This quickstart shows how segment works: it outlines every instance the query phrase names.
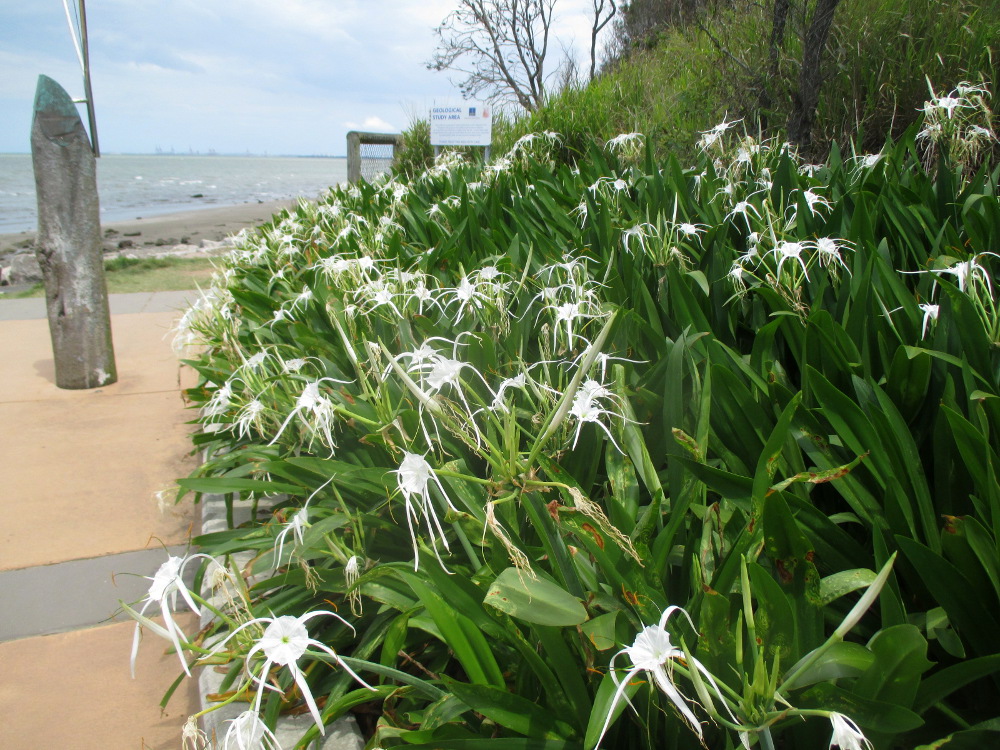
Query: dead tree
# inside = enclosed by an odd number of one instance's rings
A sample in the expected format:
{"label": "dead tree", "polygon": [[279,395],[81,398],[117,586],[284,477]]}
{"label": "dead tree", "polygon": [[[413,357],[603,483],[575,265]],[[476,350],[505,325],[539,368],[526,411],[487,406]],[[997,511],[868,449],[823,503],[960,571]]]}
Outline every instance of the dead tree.
{"label": "dead tree", "polygon": [[435,71],[451,70],[466,75],[458,84],[463,96],[469,98],[482,94],[491,102],[514,102],[530,112],[536,110],[546,98],[545,67],[555,0],[460,0],[458,9],[449,14],[435,31],[439,41],[435,56],[427,66]]}
{"label": "dead tree", "polygon": [[589,80],[593,80],[596,74],[596,55],[598,34],[615,18],[617,11],[617,5],[615,0],[592,0],[592,8],[593,14],[592,19],[590,49],[590,63]]}
{"label": "dead tree", "polygon": [[803,43],[803,55],[797,91],[793,95],[793,105],[788,124],[788,135],[789,141],[807,150],[811,142],[811,134],[823,79],[821,63],[834,17],[835,9],[841,0],[816,0],[811,19]]}

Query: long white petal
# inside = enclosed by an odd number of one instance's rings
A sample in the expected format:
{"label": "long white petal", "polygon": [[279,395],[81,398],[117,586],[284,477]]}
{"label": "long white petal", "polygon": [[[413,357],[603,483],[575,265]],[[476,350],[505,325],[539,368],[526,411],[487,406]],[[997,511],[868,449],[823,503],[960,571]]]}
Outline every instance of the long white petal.
{"label": "long white petal", "polygon": [[[628,672],[623,680],[619,683],[613,669],[611,670],[612,679],[616,682],[617,688],[608,711],[607,717],[603,726],[595,747],[599,747],[602,740],[610,725],[615,708],[622,697],[626,688],[634,676],[642,670],[637,667],[635,667]],[[626,698],[631,706],[631,702]]]}

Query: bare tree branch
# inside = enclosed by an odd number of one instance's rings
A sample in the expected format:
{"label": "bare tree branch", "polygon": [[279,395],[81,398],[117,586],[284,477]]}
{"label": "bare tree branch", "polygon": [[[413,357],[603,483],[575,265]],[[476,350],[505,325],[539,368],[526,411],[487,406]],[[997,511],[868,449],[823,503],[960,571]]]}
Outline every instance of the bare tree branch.
{"label": "bare tree branch", "polygon": [[596,73],[596,57],[597,39],[600,32],[610,23],[617,13],[617,5],[615,0],[592,0],[593,18],[591,30],[590,61],[589,80],[593,80]]}

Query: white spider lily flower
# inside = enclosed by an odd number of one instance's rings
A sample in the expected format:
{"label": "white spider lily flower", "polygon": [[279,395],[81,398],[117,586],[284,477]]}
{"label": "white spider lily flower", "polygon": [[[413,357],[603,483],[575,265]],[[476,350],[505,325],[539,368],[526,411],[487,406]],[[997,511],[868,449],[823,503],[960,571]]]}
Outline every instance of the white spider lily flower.
{"label": "white spider lily flower", "polygon": [[238,369],[244,369],[252,371],[257,371],[266,360],[269,354],[266,350],[262,350],[245,359]]}
{"label": "white spider lily flower", "polygon": [[496,160],[491,164],[485,167],[486,176],[494,176],[508,172],[512,168],[513,164],[511,160],[505,156]]}
{"label": "white spider lily flower", "polygon": [[[198,553],[183,557],[169,556],[152,577],[146,576],[152,582],[141,608],[137,613],[126,607],[127,611],[137,619],[133,639],[130,661],[131,675],[135,678],[135,664],[144,623],[158,634],[170,640],[174,647],[185,673],[191,677],[190,670],[184,657],[180,641],[188,639],[173,618],[172,611],[177,607],[177,598],[178,592],[192,611],[199,615],[202,613],[183,579],[184,569],[190,561],[199,558],[214,560],[210,555]],[[159,606],[165,626],[161,628],[144,617],[146,611],[153,603]]]}
{"label": "white spider lily flower", "polygon": [[645,138],[643,134],[638,132],[622,133],[612,138],[605,143],[605,148],[610,152],[618,151],[623,152],[627,151],[632,152],[636,152],[643,146]]}
{"label": "white spider lily flower", "polygon": [[601,407],[598,398],[614,397],[610,390],[595,381],[588,379],[580,388],[575,395],[568,413],[570,417],[576,418],[577,422],[572,448],[575,449],[584,423],[592,423],[601,428],[618,451],[624,453],[618,445],[607,426],[600,419],[605,415],[622,419],[626,419],[623,415]]}
{"label": "white spider lily flower", "polygon": [[277,537],[275,542],[274,563],[273,567],[276,571],[280,564],[286,538],[291,534],[293,539],[293,552],[304,544],[304,530],[309,527],[307,507],[302,507],[292,514]]}
{"label": "white spider lily flower", "polygon": [[[483,376],[472,365],[453,358],[449,358],[438,355],[429,362],[424,364],[421,369],[425,371],[422,378],[432,393],[440,392],[445,386],[450,386],[457,394],[465,408],[465,412],[474,431],[477,444],[481,441],[481,434],[474,418],[475,414],[468,403],[460,378],[463,369],[468,368],[478,375],[487,389],[492,394]],[[425,434],[430,444],[429,435],[424,427]]]}
{"label": "white spider lily flower", "polygon": [[720,135],[726,132],[737,124],[743,120],[739,118],[733,121],[729,121],[724,118],[723,121],[712,127],[708,132],[716,133]]}
{"label": "white spider lily flower", "polygon": [[874,154],[864,154],[858,156],[859,167],[863,169],[872,169],[884,159],[884,153],[876,153]]}
{"label": "white spider lily flower", "polygon": [[488,298],[477,285],[470,281],[469,276],[463,276],[457,288],[443,290],[442,296],[451,296],[451,302],[445,302],[445,309],[453,302],[458,303],[458,313],[454,323],[460,322],[468,309],[480,309]]}
{"label": "white spider lily flower", "polygon": [[296,243],[296,238],[289,236],[282,236],[280,243],[279,257],[290,257],[301,254],[301,248]]}
{"label": "white spider lily flower", "polygon": [[968,106],[965,101],[961,98],[950,96],[937,97],[937,98],[930,103],[932,107],[944,110],[947,114],[948,119],[952,119],[955,109],[961,107]]}
{"label": "white spider lily flower", "polygon": [[707,226],[703,224],[695,224],[686,222],[675,225],[677,230],[686,237],[698,237],[700,233],[706,230]]}
{"label": "white spider lily flower", "polygon": [[217,389],[203,410],[205,416],[211,418],[223,415],[230,409],[233,392],[233,380],[229,380]]}
{"label": "white spider lily flower", "polygon": [[576,299],[555,303],[542,307],[538,315],[547,310],[551,312],[554,319],[552,329],[552,348],[557,348],[561,332],[565,331],[565,344],[567,349],[572,349],[577,339],[587,340],[575,331],[578,326],[577,321],[596,319],[606,317],[607,313],[601,311],[599,304],[594,300],[588,290],[583,290],[573,287],[574,292],[583,294]]}
{"label": "white spider lily flower", "polygon": [[313,292],[307,285],[300,294],[298,294],[292,302],[289,309],[293,310],[297,309],[300,305],[307,305],[309,301],[314,297]]}
{"label": "white spider lily flower", "polygon": [[410,290],[405,292],[401,295],[403,299],[403,305],[406,306],[412,302],[416,302],[417,314],[423,315],[425,305],[432,305],[437,307],[440,311],[442,308],[431,289],[427,287],[422,277]]}
{"label": "white spider lily flower", "polygon": [[319,711],[303,673],[297,663],[311,645],[332,657],[339,666],[346,671],[358,682],[370,690],[375,690],[359,676],[338,656],[334,650],[318,640],[310,638],[305,623],[316,616],[332,616],[352,630],[352,626],[340,616],[333,612],[319,610],[307,613],[299,617],[287,615],[255,618],[233,630],[212,652],[218,652],[233,637],[248,627],[258,627],[267,622],[264,632],[247,653],[246,660],[248,667],[254,656],[262,652],[265,659],[263,666],[258,673],[250,672],[250,679],[259,686],[252,709],[255,714],[259,713],[264,690],[279,690],[266,680],[272,664],[287,667],[295,683],[298,687],[321,734],[325,734],[325,728]]}
{"label": "white spider lily flower", "polygon": [[554,263],[540,268],[538,273],[540,277],[544,274],[546,283],[549,283],[553,274],[560,271],[564,273],[569,281],[574,281],[578,276],[585,277],[588,275],[586,263],[591,259],[584,257],[576,257],[569,254],[564,254],[562,263]]}
{"label": "white spider lily flower", "polygon": [[291,358],[293,359],[283,360],[282,366],[285,371],[289,373],[298,373],[307,362],[307,358]]}
{"label": "white spider lily flower", "polygon": [[558,286],[549,286],[543,287],[541,291],[530,301],[533,303],[539,299],[546,303],[554,304],[559,300],[562,289],[572,289],[572,285],[568,284]]}
{"label": "white spider lily flower", "polygon": [[625,250],[631,254],[630,240],[636,240],[644,254],[646,250],[645,242],[646,238],[657,236],[657,231],[655,226],[647,222],[638,224],[628,228],[622,232],[622,243]]}
{"label": "white spider lily flower", "polygon": [[[457,359],[457,350],[460,345],[458,340],[451,341],[436,337],[425,342],[416,350],[398,355],[392,358],[396,364],[390,364],[390,368],[397,367],[400,360],[404,357],[409,357],[411,361],[405,372],[407,374],[417,374],[419,384],[410,383],[408,387],[415,389],[414,393],[420,401],[419,415],[422,428],[429,446],[431,443],[430,436],[423,418],[424,408],[430,408],[434,411],[439,410],[439,405],[432,400],[432,396],[449,386],[457,393],[473,431],[478,445],[481,440],[481,435],[475,420],[475,413],[471,408],[465,394],[461,378],[462,370],[469,369],[477,376],[491,396],[495,395],[483,375],[472,365]],[[451,358],[438,353],[428,345],[430,340],[440,340],[454,345]]]}
{"label": "white spider lily flower", "polygon": [[746,268],[742,264],[741,259],[737,259],[733,263],[727,275],[728,278],[733,285],[736,292],[736,296],[742,298],[746,293],[748,288],[746,280],[747,272]]}
{"label": "white spider lily flower", "polygon": [[725,218],[728,220],[732,219],[737,215],[742,215],[749,226],[749,214],[752,213],[758,218],[760,218],[760,214],[755,206],[746,200],[743,200],[736,203],[731,211]]}
{"label": "white spider lily flower", "polygon": [[483,282],[493,283],[495,285],[499,284],[498,280],[509,278],[508,275],[500,271],[496,266],[490,265],[486,265],[469,275],[476,277],[476,283]]}
{"label": "white spider lily flower", "polygon": [[352,613],[355,617],[360,617],[363,613],[361,591],[355,586],[360,578],[363,567],[365,563],[363,558],[353,554],[347,561],[344,572],[347,592],[346,596],[349,602]]}
{"label": "white spider lily flower", "polygon": [[734,159],[734,165],[744,166],[748,166],[752,163],[753,153],[745,147],[740,147]]}
{"label": "white spider lily flower", "polygon": [[873,750],[873,744],[868,740],[855,722],[845,715],[837,712],[832,712],[830,716],[833,731],[829,748],[838,747],[842,750]]}
{"label": "white spider lily flower", "polygon": [[451,552],[448,542],[434,507],[430,494],[430,484],[432,480],[450,509],[457,510],[451,502],[440,481],[430,465],[423,456],[405,451],[403,460],[396,471],[398,487],[404,498],[407,521],[412,542],[414,555],[414,571],[419,569],[419,551],[416,531],[414,527],[414,519],[419,526],[422,517],[427,525],[431,546],[442,568],[447,571],[439,553],[437,543],[439,538],[445,549]]}
{"label": "white spider lily flower", "polygon": [[702,132],[701,137],[698,143],[698,147],[705,151],[720,143],[723,135],[732,127],[741,121],[740,120],[728,121],[724,120],[707,131]]}
{"label": "white spider lily flower", "polygon": [[223,750],[281,750],[280,743],[256,712],[252,710],[247,710],[228,722],[229,726],[224,738]]}
{"label": "white spider lily flower", "polygon": [[277,433],[267,445],[273,445],[279,438],[294,417],[306,415],[304,421],[314,436],[318,431],[326,440],[326,445],[331,448],[336,447],[332,435],[332,429],[336,415],[335,405],[331,399],[320,391],[320,384],[325,381],[329,381],[342,384],[348,382],[325,377],[318,380],[307,383],[296,401],[296,405],[282,424]]}
{"label": "white spider lily flower", "polygon": [[850,270],[844,261],[840,251],[849,248],[850,244],[848,241],[835,239],[828,237],[820,237],[813,244],[820,267],[829,267],[833,275],[836,276],[836,266],[840,266],[850,274]]}
{"label": "white spider lily flower", "polygon": [[802,257],[802,252],[807,248],[807,244],[803,242],[784,241],[768,253],[778,257],[778,264],[775,276],[780,279],[782,266],[786,261],[791,260],[798,262],[802,269],[806,279],[809,279],[808,273],[805,262]]}
{"label": "white spider lily flower", "polygon": [[435,391],[439,391],[446,385],[458,386],[461,371],[466,364],[456,359],[452,359],[444,357],[438,356],[432,362],[429,370],[426,374],[426,383]]}
{"label": "white spider lily flower", "polygon": [[347,239],[352,236],[360,236],[360,233],[357,227],[350,223],[346,223],[336,236],[335,241],[339,243]]}
{"label": "white spider lily flower", "polygon": [[344,208],[343,207],[339,200],[334,200],[333,202],[325,204],[319,207],[319,212],[322,217],[325,218],[331,219],[340,217],[343,213]]}
{"label": "white spider lily flower", "polygon": [[826,199],[810,190],[802,191],[802,195],[806,202],[810,213],[815,216],[818,215],[817,206],[829,209],[830,205]]}
{"label": "white spider lily flower", "polygon": [[265,412],[266,408],[262,402],[255,398],[243,406],[236,414],[234,423],[236,433],[241,439],[245,439],[249,437],[251,428],[255,428],[260,432],[262,428],[261,421],[261,415]]}
{"label": "white spider lily flower", "polygon": [[615,394],[605,385],[591,378],[586,378],[579,386],[578,395],[590,400],[601,398],[616,399]]}
{"label": "white spider lily flower", "polygon": [[382,280],[374,280],[359,287],[355,292],[355,298],[361,303],[359,307],[365,314],[370,313],[381,307],[389,308],[394,312],[397,318],[403,318],[402,314],[394,303],[395,292]]}
{"label": "white spider lily flower", "polygon": [[339,255],[334,255],[323,258],[316,263],[313,269],[318,269],[328,280],[332,280],[341,276],[349,272],[352,266],[351,260]]}
{"label": "white spider lily flower", "polygon": [[[699,739],[703,739],[703,729],[688,703],[695,703],[680,692],[673,678],[673,660],[684,660],[691,671],[695,670],[708,681],[721,701],[725,703],[715,679],[699,661],[685,654],[684,650],[674,647],[665,626],[672,614],[679,611],[684,614],[693,628],[693,623],[686,610],[678,606],[669,606],[663,613],[657,625],[645,627],[636,637],[632,646],[623,648],[612,657],[610,666],[612,677],[617,687],[603,728],[595,747],[599,745],[610,724],[614,709],[624,695],[625,689],[639,672],[647,672],[652,679],[652,683],[664,693]],[[614,665],[617,658],[623,654],[628,656],[633,665],[620,682],[617,676]]]}
{"label": "white spider lily flower", "polygon": [[697,144],[698,148],[706,152],[717,144],[721,138],[721,134],[709,131],[702,134]]}
{"label": "white spider lily flower", "polygon": [[527,383],[527,377],[525,373],[521,373],[514,377],[504,379],[497,388],[495,396],[489,408],[493,412],[509,413],[509,408],[504,401],[504,392],[511,388],[524,389]]}
{"label": "white spider lily flower", "polygon": [[586,189],[595,196],[607,192],[603,189],[606,187],[610,188],[609,196],[610,195],[628,190],[628,184],[623,178],[614,178],[606,176],[602,176]]}
{"label": "white spider lily flower", "polygon": [[272,319],[265,324],[265,325],[273,327],[276,323],[287,321],[294,321],[294,319],[288,310],[282,308],[278,308],[274,311]]}
{"label": "white spider lily flower", "polygon": [[[440,356],[438,352],[426,342],[411,351],[403,352],[394,356],[393,360],[400,364],[405,359],[409,360],[407,372],[419,371],[425,363],[431,362]],[[391,366],[384,371],[387,375]]]}
{"label": "white spider lily flower", "polygon": [[923,313],[921,332],[921,339],[925,338],[932,322],[937,321],[940,310],[939,304],[923,303],[918,307]]}
{"label": "white spider lily flower", "polygon": [[986,255],[1000,256],[991,252],[983,252],[968,260],[958,262],[946,269],[931,269],[930,273],[952,275],[956,277],[956,282],[960,291],[967,292],[970,283],[977,280],[986,285],[989,291],[989,296],[993,296],[992,283],[989,272],[979,259]]}
{"label": "white spider lily flower", "polygon": [[181,750],[203,750],[209,747],[209,739],[206,733],[199,728],[198,721],[196,716],[189,716],[182,728],[181,741],[182,739]]}
{"label": "white spider lily flower", "polygon": [[[622,357],[618,357],[610,355],[604,352],[599,352],[594,363],[598,365],[602,379],[606,378],[606,370],[609,363],[613,361],[617,361],[638,364],[644,364],[648,360],[634,360]],[[617,399],[617,397],[608,390],[608,394]],[[581,354],[578,361],[585,355]],[[589,347],[590,342],[587,343]]]}
{"label": "white spider lily flower", "polygon": [[369,278],[373,274],[378,272],[378,262],[370,256],[366,255],[362,255],[353,260],[353,265],[358,271],[362,277]]}

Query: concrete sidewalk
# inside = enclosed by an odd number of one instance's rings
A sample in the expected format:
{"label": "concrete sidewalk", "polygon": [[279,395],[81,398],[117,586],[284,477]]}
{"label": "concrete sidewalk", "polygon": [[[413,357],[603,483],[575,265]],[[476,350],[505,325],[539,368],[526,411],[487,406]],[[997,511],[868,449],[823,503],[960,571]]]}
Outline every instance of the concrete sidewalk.
{"label": "concrete sidewalk", "polygon": [[103,388],[80,391],[56,389],[44,299],[0,300],[0,455],[3,459],[5,522],[0,529],[0,701],[0,747],[11,750],[66,747],[75,750],[136,750],[179,747],[182,724],[197,708],[196,682],[185,679],[161,715],[159,700],[181,671],[176,656],[165,654],[164,644],[150,633],[140,649],[136,681],[128,675],[133,624],[114,615],[118,600],[135,601],[149,589],[147,579],[167,557],[167,548],[182,552],[196,528],[191,503],[159,509],[154,495],[196,467],[188,436],[193,413],[185,409],[179,393],[192,377],[180,371],[167,334],[177,312],[195,292],[111,295],[112,325],[119,381]]}

